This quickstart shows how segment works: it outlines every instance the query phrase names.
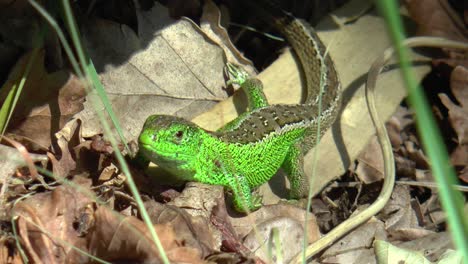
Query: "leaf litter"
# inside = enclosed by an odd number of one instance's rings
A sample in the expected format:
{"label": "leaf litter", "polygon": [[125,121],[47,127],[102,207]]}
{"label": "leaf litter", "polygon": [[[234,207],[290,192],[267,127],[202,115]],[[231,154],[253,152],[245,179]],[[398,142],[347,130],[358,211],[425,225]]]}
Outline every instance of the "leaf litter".
{"label": "leaf litter", "polygon": [[[159,264],[159,254],[137,212],[134,201],[124,184],[125,179],[115,162],[112,149],[105,140],[87,102],[83,105],[84,95],[77,79],[66,71],[50,73],[46,70],[43,51],[33,67],[31,89],[50,88],[38,96],[29,91],[18,102],[28,104],[17,109],[8,132],[25,143],[30,151],[46,154],[50,163],[44,166],[52,170],[60,184],[51,190],[35,189],[28,182],[17,189],[12,182],[1,181],[10,193],[2,193],[2,199],[6,199],[5,215],[15,218],[22,249],[33,262],[68,263],[93,263],[92,256],[110,261],[131,260]],[[222,72],[225,56],[242,62],[243,66],[249,64],[238,51],[228,45],[230,41],[219,23],[219,15],[209,1],[203,14],[208,19],[201,30],[187,20],[173,22],[161,6],[137,9],[136,29],[130,24],[119,24],[112,20],[96,17],[83,24],[84,41],[100,74],[103,83],[129,139],[135,138],[146,116],[155,113],[173,114],[191,118],[211,107],[227,96]],[[305,228],[304,210],[288,204],[268,205],[248,216],[235,215],[228,197],[226,206],[222,188],[194,183],[186,184],[185,189],[171,189],[135,168],[133,173],[164,248],[172,263],[200,263],[208,261],[245,263],[253,260],[266,261],[265,248],[272,240],[272,234],[278,230],[284,257],[288,259],[300,251]],[[427,160],[418,141],[410,111],[403,104],[387,124],[396,157],[398,174],[402,183],[395,188],[391,201],[381,213],[321,254],[321,261],[342,263],[368,259],[370,264],[376,260],[371,246],[375,240],[386,240],[405,248],[426,250],[426,257],[435,260],[447,249],[452,247],[445,229],[444,215],[439,205],[436,190],[418,186],[412,187],[411,182],[424,183],[432,179]],[[309,243],[320,237],[320,232],[332,228],[355,210],[361,210],[377,195],[382,177],[381,161],[373,139],[342,180],[329,188],[314,204],[320,204],[309,217],[306,236]],[[449,125],[447,142],[452,160],[462,181],[467,182],[467,106],[466,57],[447,50],[448,57],[435,61],[435,70],[442,70],[449,88],[436,96],[441,99],[435,107],[441,122]],[[11,168],[20,168],[20,164],[12,163],[1,179],[13,179],[19,176],[19,170],[14,173]],[[25,65],[27,54],[18,63],[4,88],[19,77],[13,73]],[[3,254],[2,260],[19,261],[19,252]],[[14,247],[11,237],[4,236],[2,251]],[[441,8],[432,7],[439,20],[447,19]],[[321,221],[326,214],[330,226],[324,229]],[[442,64],[455,68],[448,75]],[[424,32],[432,32],[423,20]],[[91,256],[81,254],[75,247],[88,252]],[[184,12],[195,13],[196,3],[193,8]],[[74,115],[72,122],[64,124]],[[234,55],[225,55],[228,50]]]}

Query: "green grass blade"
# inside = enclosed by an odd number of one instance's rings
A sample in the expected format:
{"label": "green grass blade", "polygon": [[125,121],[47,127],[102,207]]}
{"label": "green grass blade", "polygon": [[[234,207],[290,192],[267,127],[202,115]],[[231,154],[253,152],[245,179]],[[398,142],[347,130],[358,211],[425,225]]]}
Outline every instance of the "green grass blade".
{"label": "green grass blade", "polygon": [[[122,154],[119,150],[117,142],[113,136],[110,126],[101,111],[96,111],[102,125],[115,152],[116,157],[127,179],[128,186],[137,204],[143,220],[147,226],[154,241],[159,251],[160,256],[164,263],[168,264],[170,263],[160,241],[149,216],[143,204],[141,197]],[[87,80],[89,80],[98,87],[101,86],[97,78],[97,74],[91,62],[87,58],[82,47],[76,25],[69,2],[65,0],[63,0],[62,3],[64,11],[64,17],[75,48],[78,55],[80,64],[85,66],[84,71],[86,72]],[[90,101],[94,101],[93,105],[97,107],[98,103],[94,95],[94,91],[105,94],[103,90],[100,92],[95,89],[89,95]],[[105,109],[112,111],[109,103],[109,109]]]}
{"label": "green grass blade", "polygon": [[103,87],[99,80],[98,74],[91,60],[88,60],[88,63],[86,67],[88,69],[86,70],[89,75],[97,93],[100,98],[102,103],[112,122],[127,152],[127,153],[131,153],[125,138],[118,119],[113,110],[111,104]]}
{"label": "green grass blade", "polygon": [[[163,262],[169,264],[169,261],[152,224],[148,214],[143,205],[143,203],[124,158],[121,152],[119,151],[117,142],[112,134],[110,126],[102,112],[98,110],[99,101],[103,103],[111,116],[114,116],[113,121],[117,120],[114,115],[101,84],[98,79],[97,74],[92,63],[85,54],[81,44],[75,21],[68,1],[62,1],[62,5],[64,13],[64,21],[69,30],[75,49],[79,59],[77,61],[65,38],[63,33],[51,16],[33,0],[30,0],[30,2],[56,31],[68,55],[74,69],[79,77],[85,81],[85,85],[89,93],[88,97],[92,104],[96,108],[96,113],[111,144],[115,150],[115,154],[123,172],[127,178],[128,186],[138,205],[141,215],[149,230],[152,238],[159,251],[161,258]],[[121,137],[122,142],[126,143],[118,122],[114,122],[116,129]],[[101,90],[95,89],[91,90],[90,88],[93,84],[96,87],[101,87]],[[99,100],[96,95],[96,93],[105,95]],[[78,61],[84,67],[83,69],[79,67]]]}
{"label": "green grass blade", "polygon": [[[7,96],[0,109],[0,133],[2,137],[6,131],[7,127],[12,115],[23,88],[26,82],[30,72],[32,65],[34,65],[34,62],[40,49],[41,48],[34,48],[25,69],[19,82],[13,85],[10,89]],[[35,45],[37,47],[41,47],[42,41],[38,41]],[[6,89],[9,87],[1,87],[0,89]]]}
{"label": "green grass blade", "polygon": [[[15,102],[14,98],[17,97],[16,95],[20,94],[19,89],[19,85],[15,84],[10,88],[10,90],[7,96],[0,109],[0,130],[1,136],[3,136],[6,130],[11,114],[13,111],[15,105],[14,100]],[[7,87],[2,87],[1,89],[5,90],[9,88]]]}
{"label": "green grass blade", "polygon": [[458,183],[454,170],[450,165],[449,159],[439,131],[429,107],[423,91],[416,81],[412,72],[407,49],[402,44],[405,36],[396,1],[390,0],[377,1],[381,10],[387,21],[390,34],[395,45],[402,70],[403,78],[408,89],[408,99],[409,103],[416,113],[416,123],[425,151],[430,159],[432,172],[439,188],[440,198],[442,206],[447,214],[447,219],[454,242],[457,248],[463,255],[465,263],[468,263],[468,224],[463,209],[463,200],[461,194],[452,187]]}
{"label": "green grass blade", "polygon": [[106,111],[110,117],[117,132],[128,153],[131,153],[129,148],[118,120],[113,110],[106,94],[102,85],[99,80],[98,75],[94,66],[90,58],[85,53],[81,43],[80,36],[68,1],[62,1],[63,8],[64,12],[64,19],[68,28],[69,32],[81,65],[84,65],[86,76],[88,76],[99,96]]}
{"label": "green grass blade", "polygon": [[84,78],[84,74],[80,67],[79,66],[78,62],[75,57],[71,48],[71,47],[62,31],[59,26],[54,19],[54,18],[49,15],[47,11],[34,0],[29,0],[29,2],[38,12],[54,30],[57,35],[72,66],[72,67],[79,78],[82,79]]}

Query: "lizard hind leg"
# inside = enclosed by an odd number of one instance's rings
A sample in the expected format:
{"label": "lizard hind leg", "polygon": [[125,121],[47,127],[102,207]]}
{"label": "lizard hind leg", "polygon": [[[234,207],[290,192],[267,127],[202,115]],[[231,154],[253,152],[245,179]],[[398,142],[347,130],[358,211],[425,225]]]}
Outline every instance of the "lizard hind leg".
{"label": "lizard hind leg", "polygon": [[309,189],[309,182],[308,178],[304,172],[303,164],[304,158],[304,154],[302,150],[302,142],[300,141],[294,144],[289,150],[282,165],[282,167],[285,172],[286,173],[290,183],[290,199],[297,199],[302,198],[307,196]]}

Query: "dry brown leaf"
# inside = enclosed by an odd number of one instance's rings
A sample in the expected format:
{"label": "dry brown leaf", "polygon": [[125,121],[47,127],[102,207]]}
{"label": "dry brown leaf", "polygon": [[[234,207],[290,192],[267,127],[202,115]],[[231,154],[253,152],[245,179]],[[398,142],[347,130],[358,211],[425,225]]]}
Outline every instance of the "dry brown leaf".
{"label": "dry brown leaf", "polygon": [[366,184],[369,184],[383,179],[383,157],[381,152],[379,143],[376,136],[374,136],[366,147],[363,151],[358,157],[357,159],[359,163],[355,171],[358,178]]}
{"label": "dry brown leaf", "polygon": [[448,110],[448,118],[451,126],[455,132],[457,137],[457,145],[450,155],[452,163],[460,171],[459,178],[465,182],[468,180],[467,172],[468,164],[467,147],[468,149],[468,70],[461,66],[457,66],[452,72],[450,78],[450,83],[452,92],[459,105],[454,102],[445,94],[439,94],[439,98]]}
{"label": "dry brown leaf", "polygon": [[394,116],[393,115],[387,123],[386,122],[386,127],[389,138],[392,146],[395,151],[399,150],[402,144],[403,140],[401,136],[402,126],[400,120]]}
{"label": "dry brown leaf", "polygon": [[439,94],[440,99],[444,105],[449,111],[449,118],[450,122],[458,137],[458,144],[460,145],[464,144],[468,144],[468,109],[464,109],[457,105],[452,102],[447,95],[443,94]]}
{"label": "dry brown leaf", "polygon": [[466,183],[468,183],[468,167],[465,167],[459,174],[459,179]]}
{"label": "dry brown leaf", "polygon": [[221,24],[221,13],[217,6],[211,1],[205,1],[203,15],[200,20],[200,28],[210,39],[216,43],[223,49],[228,62],[235,62],[239,65],[250,74],[255,74],[256,72],[251,61],[247,58],[239,51],[237,49],[231,41],[227,31]]}
{"label": "dry brown leaf", "polygon": [[397,110],[390,120],[386,124],[386,126],[389,136],[394,152],[395,163],[396,173],[400,178],[405,178],[414,179],[416,176],[416,162],[408,158],[408,150],[406,149],[407,145],[404,143],[414,136],[414,120],[412,115],[408,108],[399,106]]}
{"label": "dry brown leaf", "polygon": [[419,219],[411,203],[411,199],[408,186],[403,186],[397,185],[394,189],[390,201],[379,214],[385,223],[385,227],[388,237],[394,240],[410,240],[422,237],[434,232],[422,228],[419,223],[423,219]]}
{"label": "dry brown leaf", "polygon": [[[34,61],[17,104],[10,122],[8,132],[14,134],[28,137],[46,149],[50,146],[51,140],[51,135],[60,130],[64,125],[72,116],[83,108],[83,104],[85,93],[84,88],[79,80],[75,76],[63,71],[48,73],[44,67],[44,51],[40,50]],[[10,87],[19,82],[22,77],[24,69],[31,58],[31,53],[26,53],[16,64],[0,92],[0,102],[5,99]]]}
{"label": "dry brown leaf", "polygon": [[432,230],[433,229],[435,229],[438,225],[443,223],[446,222],[446,214],[441,207],[438,197],[439,197],[437,192],[433,192],[429,199],[424,202],[421,206],[422,209],[423,207],[422,213],[423,211],[425,217],[424,221],[426,224],[426,226],[433,226]]}
{"label": "dry brown leaf", "polygon": [[[461,13],[454,9],[451,2],[447,0],[425,0],[421,1],[417,0],[406,0],[408,10],[411,17],[418,25],[418,35],[441,37],[462,42],[468,42],[468,30],[460,15]],[[454,67],[461,64],[468,68],[468,59],[467,54],[460,50],[442,49],[447,54],[447,58],[435,59],[434,64],[444,63]]]}
{"label": "dry brown leaf", "polygon": [[186,184],[185,188],[181,194],[177,198],[167,204],[172,205],[179,207],[185,208],[189,214],[196,216],[197,215],[201,215],[208,219],[209,218],[214,207],[217,206],[220,200],[224,199],[224,192],[222,186],[217,186],[199,183],[197,182],[190,182]]}
{"label": "dry brown leaf", "polygon": [[307,229],[308,233],[306,234],[309,244],[316,240],[320,237],[320,232],[318,228],[316,217],[310,213],[308,215],[308,221],[309,222],[305,223],[305,211],[298,207],[292,205],[286,204],[278,204],[274,205],[270,205],[264,206],[258,210],[246,216],[237,216],[233,217],[229,216],[229,219],[239,237],[244,237],[252,231],[253,226],[258,225],[266,221],[280,217],[290,218],[296,221],[302,225],[307,224]]}
{"label": "dry brown leaf", "polygon": [[[244,239],[244,245],[252,251],[255,255],[257,257],[261,259],[266,263],[274,263],[279,258],[275,249],[277,248],[281,253],[284,263],[289,263],[295,255],[299,253],[303,248],[304,230],[302,224],[288,217],[277,217],[264,221],[256,226],[256,230],[252,230]],[[273,247],[271,259],[268,253],[272,246]],[[277,235],[273,235],[275,231]]]}
{"label": "dry brown leaf", "polygon": [[[73,148],[77,146],[82,139],[79,134],[80,130],[80,120],[75,119],[66,124],[65,127],[55,134],[57,144],[57,148],[54,149],[55,157],[52,153],[48,153],[48,156],[52,164],[52,171],[55,177],[61,178],[63,177],[67,177],[71,171],[76,169],[76,163],[72,154]],[[56,160],[58,156],[59,160]]]}
{"label": "dry brown leaf", "polygon": [[186,210],[177,207],[164,204],[164,206],[156,202],[150,200],[145,202],[145,206],[154,224],[159,224],[170,225],[177,228],[174,229],[177,239],[184,242],[185,246],[193,248],[200,252],[203,258],[219,250],[221,245],[218,232],[216,232],[210,222],[210,219],[207,219],[202,216],[193,216],[188,214]]}
{"label": "dry brown leaf", "polygon": [[[415,250],[420,252],[424,252],[424,256],[434,263],[435,263],[446,250],[454,247],[451,244],[451,238],[449,232],[441,232],[428,235],[424,237],[410,241],[398,243],[398,247]],[[356,262],[350,262],[353,263],[361,263],[376,264],[376,257],[373,248],[366,251],[359,255]],[[397,244],[396,242],[392,242],[393,244]],[[345,263],[349,263],[348,261]]]}
{"label": "dry brown leaf", "polygon": [[437,261],[442,254],[448,249],[453,249],[452,240],[449,232],[440,232],[438,233],[428,234],[428,235],[417,239],[399,244],[399,246],[409,249],[416,250],[424,252],[425,257],[432,261]]}
{"label": "dry brown leaf", "polygon": [[[92,255],[107,261],[116,262],[120,260],[127,260],[149,263],[161,263],[160,255],[158,250],[152,239],[147,227],[142,221],[132,216],[124,217],[102,206],[94,212],[94,226],[91,232],[86,236],[88,243],[89,251]],[[202,263],[200,256],[200,252],[196,249],[185,246],[182,240],[175,235],[174,228],[170,225],[155,224],[154,227],[168,258],[171,263]]]}
{"label": "dry brown leaf", "polygon": [[451,8],[449,1],[445,0],[406,0],[407,7],[411,17],[419,24],[418,32],[419,35],[430,36],[437,36],[459,41],[464,42],[468,41],[467,37],[468,31],[462,22],[456,11]]}
{"label": "dry brown leaf", "polygon": [[[84,31],[85,41],[100,75],[101,80],[127,139],[134,139],[139,134],[144,121],[150,114],[169,114],[190,118],[210,108],[217,102],[226,98],[224,70],[225,58],[223,50],[215,43],[192,22],[186,19],[175,21],[169,18],[167,9],[156,3],[148,12],[137,8],[138,26],[138,34],[127,27],[108,20],[98,19],[90,20]],[[86,109],[79,116],[84,122],[83,136],[91,136],[102,132],[101,126],[94,113],[94,109],[91,104],[86,104]]]}
{"label": "dry brown leaf", "polygon": [[452,70],[450,78],[450,82],[451,90],[460,105],[464,108],[468,108],[468,69],[465,67],[461,66],[457,66]]}
{"label": "dry brown leaf", "polygon": [[219,230],[222,236],[222,246],[229,252],[235,252],[241,255],[246,256],[251,255],[251,251],[242,243],[241,237],[238,236],[231,222],[227,209],[226,204],[221,201],[219,205],[215,207],[210,219],[212,224]]}
{"label": "dry brown leaf", "polygon": [[450,82],[451,90],[454,95],[460,106],[454,104],[445,100],[447,104],[443,103],[449,110],[449,120],[458,137],[458,145],[468,144],[468,76],[468,70],[461,66],[456,66],[452,72],[450,78]]}
{"label": "dry brown leaf", "polygon": [[395,154],[395,160],[396,174],[400,176],[398,177],[412,179],[416,178],[416,163],[413,161],[399,154]]}
{"label": "dry brown leaf", "polygon": [[322,254],[321,259],[321,263],[361,263],[360,257],[363,251],[366,251],[372,244],[375,239],[381,239],[385,240],[387,238],[384,229],[384,225],[380,220],[372,219],[356,229],[335,243]]}
{"label": "dry brown leaf", "polygon": [[405,153],[409,159],[415,162],[417,168],[424,169],[429,169],[429,161],[427,157],[418,144],[417,142],[418,142],[415,135],[411,135],[408,140],[404,142],[404,145],[406,153]]}
{"label": "dry brown leaf", "polygon": [[98,178],[98,179],[100,183],[104,183],[110,180],[114,177],[113,176],[117,175],[118,171],[118,169],[114,164],[110,164],[110,165],[104,168]]}
{"label": "dry brown leaf", "polygon": [[[86,250],[86,240],[80,236],[75,228],[75,224],[78,218],[80,209],[93,202],[89,198],[72,187],[61,186],[50,192],[45,192],[36,194],[14,205],[14,215],[18,216],[17,223],[19,232],[26,254],[31,257],[35,263],[65,263],[74,252],[70,246],[71,245],[81,249]],[[90,184],[90,181],[81,179],[81,183],[75,180],[75,184],[79,185],[83,188],[87,188]]]}
{"label": "dry brown leaf", "polygon": [[[145,224],[133,216],[125,217],[116,212],[101,206],[96,209],[92,208],[93,201],[73,187],[59,186],[54,191],[37,194],[15,205],[14,210],[15,214],[18,218],[18,228],[27,254],[37,263],[76,263],[85,261],[86,256],[70,247],[72,245],[89,253],[95,257],[110,261],[134,260],[140,262],[159,263],[159,252],[154,243]],[[200,251],[194,248],[183,246],[183,242],[180,238],[176,238],[172,225],[155,225],[156,231],[167,255],[171,263],[201,263],[200,256]],[[90,181],[81,179],[81,188],[86,188]]]}
{"label": "dry brown leaf", "polygon": [[456,167],[459,171],[459,178],[465,182],[468,182],[468,177],[467,179],[468,173],[468,144],[463,144],[465,145],[459,145],[454,149],[450,155],[451,164]]}
{"label": "dry brown leaf", "polygon": [[[190,223],[186,223],[186,225],[193,226],[197,226],[206,225],[206,227],[197,231],[196,230],[197,237],[200,241],[200,243],[205,243],[210,250],[218,250],[221,245],[222,235],[220,230],[211,223],[211,217],[215,208],[215,207],[224,206],[224,188],[221,186],[217,186],[193,182],[186,183],[186,185],[182,193],[174,199],[166,204],[179,208],[183,208],[186,213],[192,217]],[[199,232],[206,229],[203,235]]]}
{"label": "dry brown leaf", "polygon": [[[10,176],[14,175],[17,169],[21,167],[26,165],[25,159],[22,155],[16,148],[10,147],[0,144],[0,182],[2,182],[4,188],[9,185],[7,180]],[[32,162],[47,162],[47,156],[43,155],[26,153],[31,156]]]}

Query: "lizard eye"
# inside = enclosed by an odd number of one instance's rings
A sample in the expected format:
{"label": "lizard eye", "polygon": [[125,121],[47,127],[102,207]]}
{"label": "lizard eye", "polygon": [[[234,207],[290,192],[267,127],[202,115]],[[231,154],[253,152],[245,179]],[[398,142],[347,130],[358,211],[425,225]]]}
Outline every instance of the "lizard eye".
{"label": "lizard eye", "polygon": [[156,141],[157,137],[157,136],[153,134],[153,135],[150,136],[150,137],[152,141]]}
{"label": "lizard eye", "polygon": [[180,130],[175,133],[175,137],[180,140],[183,136],[184,133],[182,133],[184,132]]}

